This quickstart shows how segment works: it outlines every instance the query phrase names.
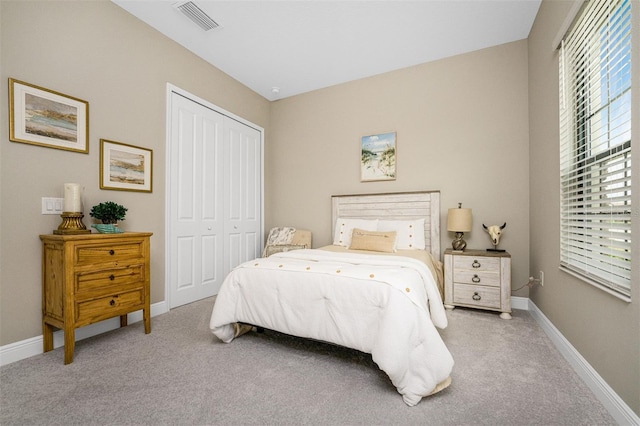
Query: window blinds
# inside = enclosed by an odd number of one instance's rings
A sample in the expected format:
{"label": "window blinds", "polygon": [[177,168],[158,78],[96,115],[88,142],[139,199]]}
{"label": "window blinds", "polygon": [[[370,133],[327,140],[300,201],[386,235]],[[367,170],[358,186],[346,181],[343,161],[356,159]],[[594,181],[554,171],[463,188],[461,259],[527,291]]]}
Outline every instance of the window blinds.
{"label": "window blinds", "polygon": [[561,267],[614,294],[630,301],[631,252],[631,0],[601,0],[588,3],[562,44],[560,59],[560,134],[561,200]]}

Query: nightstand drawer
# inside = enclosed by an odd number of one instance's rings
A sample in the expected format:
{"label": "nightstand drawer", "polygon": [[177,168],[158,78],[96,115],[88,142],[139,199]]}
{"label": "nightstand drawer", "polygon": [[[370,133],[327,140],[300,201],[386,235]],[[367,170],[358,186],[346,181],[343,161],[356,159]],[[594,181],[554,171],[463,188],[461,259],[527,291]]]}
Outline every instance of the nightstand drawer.
{"label": "nightstand drawer", "polygon": [[470,256],[454,256],[453,263],[454,269],[465,269],[477,271],[499,271],[500,267],[500,258],[496,257]]}
{"label": "nightstand drawer", "polygon": [[488,308],[492,308],[499,309],[501,305],[500,293],[500,289],[495,287],[488,287],[454,283],[453,292],[453,302],[457,304]]}
{"label": "nightstand drawer", "polygon": [[112,292],[111,288],[118,286],[142,287],[144,284],[144,264],[138,264],[120,268],[106,269],[101,271],[79,272],[76,276],[76,293],[93,292]]}
{"label": "nightstand drawer", "polygon": [[453,275],[454,283],[461,283],[475,285],[491,286],[500,287],[500,274],[495,272],[491,272],[479,270],[475,271],[469,270],[454,270]]}
{"label": "nightstand drawer", "polygon": [[127,313],[132,311],[132,308],[139,306],[141,310],[144,306],[144,289],[141,288],[134,291],[121,293],[99,298],[76,303],[76,316],[77,326],[81,326],[84,323],[91,323]]}
{"label": "nightstand drawer", "polygon": [[107,244],[81,245],[76,247],[76,255],[75,260],[77,265],[90,264],[94,264],[110,262],[116,262],[127,259],[144,258],[142,242],[130,242],[132,243],[115,244],[111,243]]}

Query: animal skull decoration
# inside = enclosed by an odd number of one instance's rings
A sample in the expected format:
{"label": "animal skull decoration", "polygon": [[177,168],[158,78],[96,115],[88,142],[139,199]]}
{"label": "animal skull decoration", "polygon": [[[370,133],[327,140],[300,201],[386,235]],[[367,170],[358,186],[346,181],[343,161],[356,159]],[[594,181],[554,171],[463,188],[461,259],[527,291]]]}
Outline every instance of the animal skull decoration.
{"label": "animal skull decoration", "polygon": [[494,249],[496,249],[499,243],[502,231],[506,226],[506,221],[502,226],[496,225],[492,225],[488,227],[487,226],[483,224],[483,228],[488,232],[492,243],[494,247]]}

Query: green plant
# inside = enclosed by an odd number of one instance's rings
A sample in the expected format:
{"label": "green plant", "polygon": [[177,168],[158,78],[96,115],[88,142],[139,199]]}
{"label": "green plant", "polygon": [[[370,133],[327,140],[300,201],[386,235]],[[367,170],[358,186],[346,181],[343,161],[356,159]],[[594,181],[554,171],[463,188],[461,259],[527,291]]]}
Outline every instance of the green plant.
{"label": "green plant", "polygon": [[115,224],[119,220],[124,220],[126,213],[128,209],[123,206],[111,201],[106,201],[108,202],[101,203],[92,207],[90,212],[90,216],[102,221],[102,223],[107,224]]}

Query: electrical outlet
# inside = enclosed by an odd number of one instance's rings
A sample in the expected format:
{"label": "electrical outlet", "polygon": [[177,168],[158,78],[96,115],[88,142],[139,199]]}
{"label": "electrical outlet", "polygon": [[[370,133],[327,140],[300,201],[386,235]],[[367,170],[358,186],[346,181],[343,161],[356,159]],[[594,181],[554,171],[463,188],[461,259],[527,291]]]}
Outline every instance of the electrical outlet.
{"label": "electrical outlet", "polygon": [[64,198],[42,197],[42,215],[60,215],[63,211]]}
{"label": "electrical outlet", "polygon": [[544,286],[544,272],[541,270],[539,273],[539,278],[540,276],[539,280],[540,280],[539,282],[541,286]]}

